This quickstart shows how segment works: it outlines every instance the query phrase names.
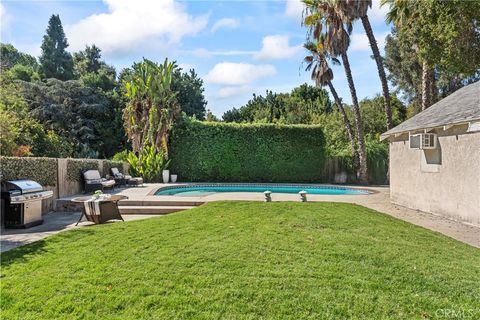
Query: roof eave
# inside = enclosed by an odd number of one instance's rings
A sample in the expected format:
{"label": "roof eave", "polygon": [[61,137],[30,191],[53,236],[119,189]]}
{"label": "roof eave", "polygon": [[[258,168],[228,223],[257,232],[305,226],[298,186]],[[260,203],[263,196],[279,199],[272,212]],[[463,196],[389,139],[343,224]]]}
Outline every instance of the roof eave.
{"label": "roof eave", "polygon": [[469,124],[473,122],[477,122],[480,121],[480,117],[478,118],[470,119],[466,121],[462,121],[455,123],[445,124],[439,125],[432,127],[419,128],[400,131],[394,131],[395,128],[392,129],[380,135],[380,141],[382,141],[388,138],[393,135],[396,137],[401,135],[404,134],[417,131],[422,131],[428,132],[434,129],[438,128],[442,128],[443,130],[447,130],[450,128],[455,126]]}

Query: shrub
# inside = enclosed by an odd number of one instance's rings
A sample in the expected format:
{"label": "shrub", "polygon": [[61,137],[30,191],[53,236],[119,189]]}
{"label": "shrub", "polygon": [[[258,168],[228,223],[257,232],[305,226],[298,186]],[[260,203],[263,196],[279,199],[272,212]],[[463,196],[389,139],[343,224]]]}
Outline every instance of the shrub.
{"label": "shrub", "polygon": [[159,182],[162,171],[168,167],[170,161],[167,161],[161,152],[156,152],[154,146],[145,146],[142,153],[139,157],[133,152],[129,152],[127,156],[127,161],[130,166],[130,173],[134,176],[139,176],[143,178],[145,182]]}
{"label": "shrub", "polygon": [[0,157],[1,167],[1,176],[3,181],[21,179],[30,179],[35,181],[44,186],[57,186],[57,159],[53,158],[13,157]]}
{"label": "shrub", "polygon": [[294,125],[254,124],[219,123],[209,122],[205,123],[195,120],[185,119],[175,125],[170,142],[171,166],[172,173],[178,174],[181,179],[191,181],[259,182],[321,182],[325,180],[323,173],[325,162],[325,141],[321,126]]}
{"label": "shrub", "polygon": [[377,184],[384,184],[388,183],[389,152],[388,148],[388,144],[386,141],[380,142],[378,136],[374,136],[376,137],[366,139],[367,162],[369,173],[369,179],[370,183]]}
{"label": "shrub", "polygon": [[112,157],[112,161],[116,161],[116,162],[120,161],[121,162],[127,162],[128,150],[124,150],[119,152],[118,152]]}

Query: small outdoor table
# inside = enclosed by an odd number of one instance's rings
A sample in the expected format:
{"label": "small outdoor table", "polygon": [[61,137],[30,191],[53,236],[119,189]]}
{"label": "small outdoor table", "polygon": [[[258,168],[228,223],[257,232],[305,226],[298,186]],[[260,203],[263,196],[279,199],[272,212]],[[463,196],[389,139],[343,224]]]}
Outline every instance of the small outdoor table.
{"label": "small outdoor table", "polygon": [[108,198],[102,198],[97,200],[100,211],[95,214],[88,214],[85,208],[85,202],[92,200],[92,196],[86,196],[74,198],[70,201],[74,202],[83,203],[82,210],[82,214],[76,224],[76,227],[85,215],[86,220],[92,222],[96,224],[100,224],[110,220],[118,219],[124,221],[124,220],[119,211],[118,206],[118,201],[128,199],[128,197],[123,195],[112,195]]}

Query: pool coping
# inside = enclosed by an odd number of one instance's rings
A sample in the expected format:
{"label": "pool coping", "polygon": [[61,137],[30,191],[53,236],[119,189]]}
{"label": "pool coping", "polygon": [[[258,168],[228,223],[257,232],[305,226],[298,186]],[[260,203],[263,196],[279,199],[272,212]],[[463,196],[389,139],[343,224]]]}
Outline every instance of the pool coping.
{"label": "pool coping", "polygon": [[[189,183],[185,182],[186,183],[171,183],[167,185],[164,185],[156,189],[152,189],[147,195],[150,196],[175,196],[173,195],[157,195],[156,193],[161,190],[167,190],[176,188],[180,187],[195,186],[242,186],[246,185],[253,186],[295,186],[321,188],[344,189],[349,189],[356,190],[367,191],[367,193],[361,194],[354,194],[351,196],[365,196],[377,193],[380,191],[366,187],[350,185],[337,184],[301,183],[254,183],[232,182],[193,182]],[[238,192],[230,192],[216,192],[219,193],[225,194],[230,193],[240,193]],[[257,192],[241,191],[244,193],[261,193]],[[190,196],[193,198],[197,197],[198,199],[205,196]],[[293,193],[284,193],[287,194],[295,194]],[[319,194],[311,194],[314,195],[321,195]],[[337,196],[342,196],[341,194]]]}

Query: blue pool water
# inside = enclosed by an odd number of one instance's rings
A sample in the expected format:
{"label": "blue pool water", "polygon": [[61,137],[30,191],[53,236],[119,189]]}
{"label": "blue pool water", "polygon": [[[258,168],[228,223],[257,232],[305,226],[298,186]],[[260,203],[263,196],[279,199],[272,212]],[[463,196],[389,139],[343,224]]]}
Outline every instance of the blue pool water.
{"label": "blue pool water", "polygon": [[274,193],[283,193],[296,194],[303,190],[307,192],[307,194],[330,195],[363,195],[371,193],[366,190],[348,188],[333,186],[311,185],[301,185],[257,184],[191,184],[186,185],[167,187],[159,189],[154,195],[201,196],[203,196],[215,193],[228,192],[247,192],[262,193],[268,190]]}

